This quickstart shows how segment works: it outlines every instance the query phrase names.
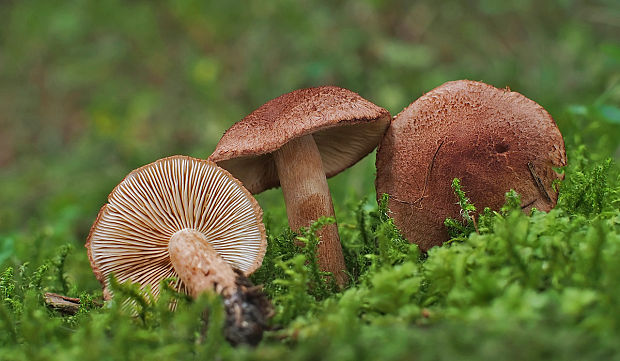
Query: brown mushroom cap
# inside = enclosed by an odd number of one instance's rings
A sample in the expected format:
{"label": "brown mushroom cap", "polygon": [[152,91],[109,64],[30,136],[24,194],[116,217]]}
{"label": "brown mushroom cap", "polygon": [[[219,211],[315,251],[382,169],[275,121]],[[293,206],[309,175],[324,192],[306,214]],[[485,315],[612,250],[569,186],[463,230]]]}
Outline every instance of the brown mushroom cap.
{"label": "brown mushroom cap", "polygon": [[[109,299],[109,276],[113,273],[118,280],[140,283],[142,288],[150,286],[154,296],[159,295],[159,283],[163,279],[177,276],[170,260],[168,245],[172,236],[179,231],[188,229],[199,232],[220,257],[247,275],[256,270],[262,262],[266,249],[266,234],[262,219],[262,210],[251,194],[229,173],[211,162],[184,156],[174,156],[156,161],[131,172],[109,195],[107,204],[102,207],[88,237],[86,244],[91,265],[97,278],[104,285],[104,298]],[[187,292],[186,286],[180,281],[176,281],[175,288]]]}
{"label": "brown mushroom cap", "polygon": [[346,89],[332,86],[326,86],[298,90],[285,94],[266,103],[227,130],[209,159],[229,171],[242,182],[247,189],[254,194],[280,185],[273,158],[270,153],[278,149],[292,139],[312,134],[321,155],[326,176],[331,177],[354,164],[374,149],[383,135],[390,121],[390,115],[388,111],[371,103],[357,94]]}
{"label": "brown mushroom cap", "polygon": [[459,178],[467,195],[480,211],[486,206],[497,210],[504,204],[506,191],[513,189],[521,195],[524,210],[532,208],[548,211],[556,205],[558,195],[552,188],[553,181],[564,178],[552,168],[567,165],[563,138],[553,119],[540,105],[520,94],[475,81],[461,80],[446,83],[422,96],[395,117],[378,148],[376,188],[378,197],[385,193],[390,195],[389,208],[397,226],[408,240],[426,250],[447,240],[448,235],[443,222],[448,217],[460,219],[460,209],[451,186],[453,178]]}

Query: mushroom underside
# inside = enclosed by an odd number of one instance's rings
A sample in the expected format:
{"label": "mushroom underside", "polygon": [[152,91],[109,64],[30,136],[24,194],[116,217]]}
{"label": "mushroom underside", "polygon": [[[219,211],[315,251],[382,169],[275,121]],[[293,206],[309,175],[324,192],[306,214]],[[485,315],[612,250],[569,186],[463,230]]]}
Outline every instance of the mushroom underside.
{"label": "mushroom underside", "polygon": [[[376,122],[341,125],[317,131],[311,134],[315,142],[321,156],[323,168],[323,173],[328,178],[337,174],[356,163],[374,149],[381,139],[389,121],[389,116]],[[260,154],[244,155],[229,159],[219,160],[215,159],[218,165],[226,169],[244,184],[251,193],[256,194],[268,189],[280,186],[280,182],[273,154],[277,149],[269,149]]]}

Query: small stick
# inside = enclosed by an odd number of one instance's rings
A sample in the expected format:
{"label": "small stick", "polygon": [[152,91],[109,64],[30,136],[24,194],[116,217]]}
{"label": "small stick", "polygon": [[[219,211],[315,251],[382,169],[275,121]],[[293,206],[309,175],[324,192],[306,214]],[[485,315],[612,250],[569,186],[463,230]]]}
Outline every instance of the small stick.
{"label": "small stick", "polygon": [[475,232],[478,234],[480,234],[477,223],[475,216],[476,215],[472,215],[471,217],[473,225],[474,225]]}
{"label": "small stick", "polygon": [[80,305],[80,298],[73,298],[53,293],[47,292],[44,295],[45,303],[51,308],[64,314],[73,315],[77,313],[79,309]]}
{"label": "small stick", "polygon": [[541,180],[537,175],[535,171],[535,168],[532,162],[528,162],[527,165],[530,172],[540,192],[545,198],[548,202],[552,202],[552,201],[543,184]]}
{"label": "small stick", "polygon": [[[442,140],[435,151],[428,168],[421,196],[417,199],[412,202],[401,200],[395,197],[390,197],[394,200],[400,203],[408,204],[413,206],[417,203],[421,203],[421,202],[426,196],[425,194],[432,170],[437,156],[440,149],[444,143],[445,140]],[[418,208],[421,209],[421,206]]]}
{"label": "small stick", "polygon": [[521,205],[521,209],[524,209],[533,204],[537,199],[535,199],[523,205]]}

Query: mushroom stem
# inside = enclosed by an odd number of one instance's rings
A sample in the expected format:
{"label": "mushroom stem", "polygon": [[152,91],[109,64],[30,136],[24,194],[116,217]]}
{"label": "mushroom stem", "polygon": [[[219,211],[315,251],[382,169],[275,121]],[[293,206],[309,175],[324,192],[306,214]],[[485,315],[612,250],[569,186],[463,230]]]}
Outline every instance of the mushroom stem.
{"label": "mushroom stem", "polygon": [[195,298],[202,292],[212,290],[228,298],[236,289],[235,281],[236,277],[235,273],[231,266],[218,255],[202,233],[191,229],[183,229],[175,233],[171,238],[168,246],[171,262],[176,272],[187,287],[190,295]]}
{"label": "mushroom stem", "polygon": [[[320,154],[312,135],[307,135],[292,140],[273,153],[274,158],[285,202],[290,227],[294,230],[308,226],[322,216],[334,217],[334,210]],[[318,246],[318,260],[321,270],[331,272],[336,282],[341,286],[345,284],[348,278],[344,270],[346,269],[338,232],[337,224],[330,224],[317,231],[321,241]]]}

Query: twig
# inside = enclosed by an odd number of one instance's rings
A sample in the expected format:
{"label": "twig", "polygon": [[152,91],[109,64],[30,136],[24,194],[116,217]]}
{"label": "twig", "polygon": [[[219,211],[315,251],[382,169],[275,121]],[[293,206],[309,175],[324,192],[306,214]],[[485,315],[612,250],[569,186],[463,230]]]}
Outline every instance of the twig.
{"label": "twig", "polygon": [[538,199],[535,199],[523,205],[521,205],[521,209],[524,209],[533,204]]}
{"label": "twig", "polygon": [[552,201],[543,184],[541,179],[540,179],[536,173],[535,168],[532,162],[528,162],[527,165],[530,172],[540,192],[545,198],[548,202],[552,202]]}
{"label": "twig", "polygon": [[46,304],[51,308],[64,314],[73,315],[77,313],[80,307],[80,298],[73,298],[53,293],[46,292],[44,296]]}
{"label": "twig", "polygon": [[444,144],[445,140],[442,140],[435,151],[428,168],[423,187],[422,194],[420,197],[412,202],[401,200],[395,197],[390,197],[394,200],[400,203],[408,204],[410,205],[414,205],[421,202],[426,196],[426,192],[431,173],[434,166],[435,161],[439,151],[443,144]]}

